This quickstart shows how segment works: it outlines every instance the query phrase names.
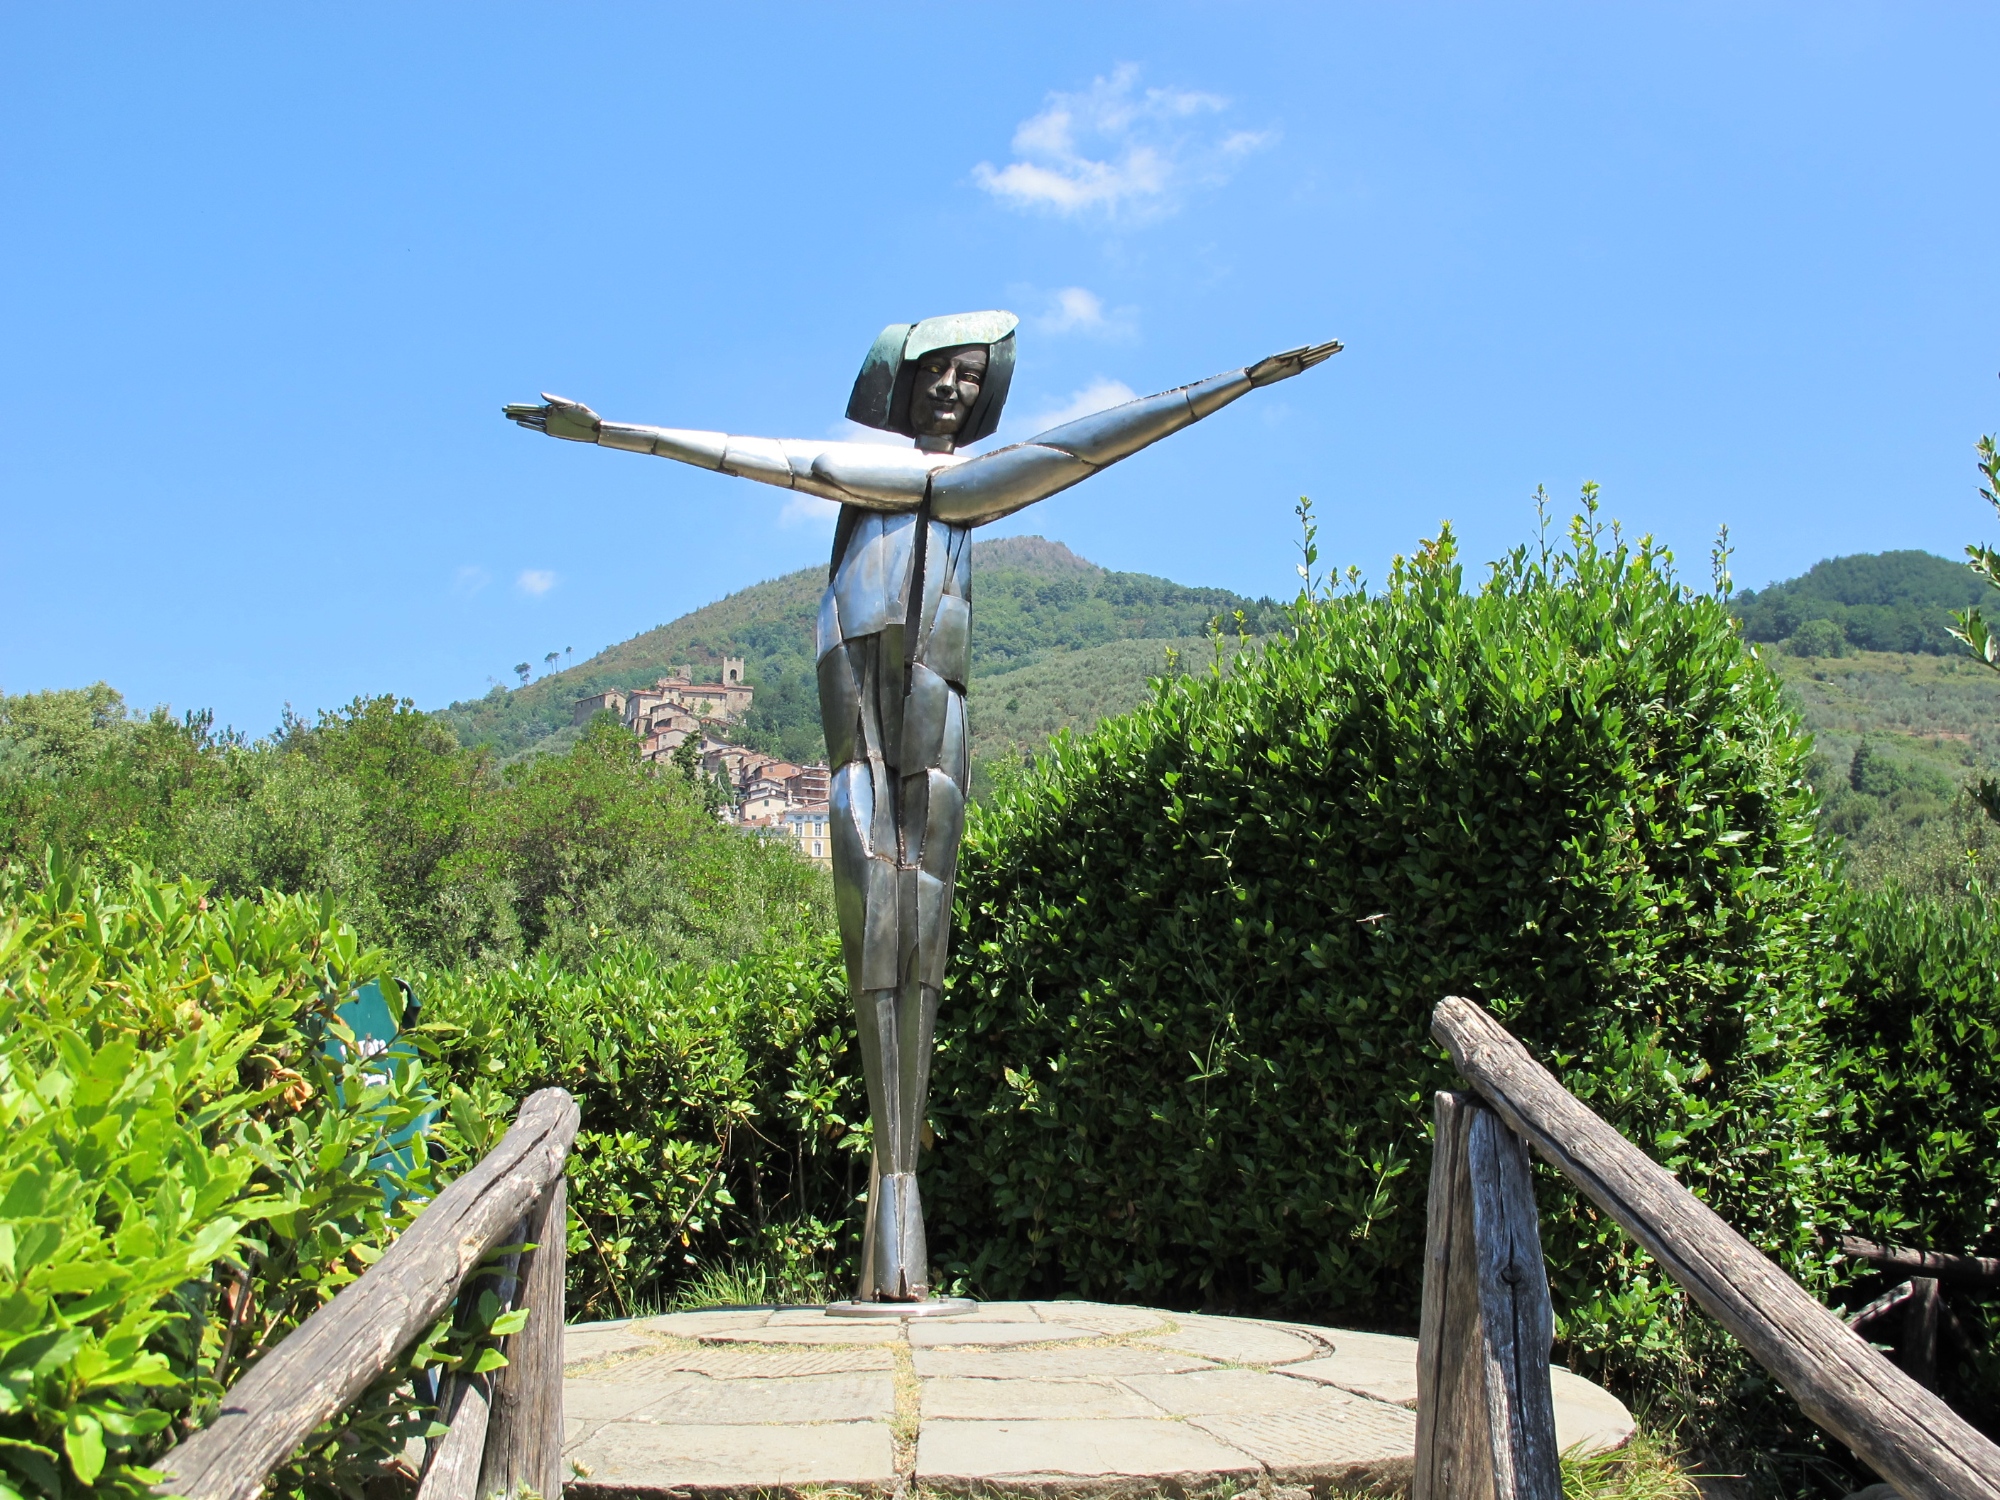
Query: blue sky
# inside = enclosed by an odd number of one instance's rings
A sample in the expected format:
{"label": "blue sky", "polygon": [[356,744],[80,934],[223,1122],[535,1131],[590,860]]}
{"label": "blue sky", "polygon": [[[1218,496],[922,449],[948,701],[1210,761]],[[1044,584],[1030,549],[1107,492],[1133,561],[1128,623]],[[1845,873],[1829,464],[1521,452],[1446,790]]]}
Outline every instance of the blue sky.
{"label": "blue sky", "polygon": [[1315,498],[1327,556],[1373,576],[1449,516],[1478,560],[1527,537],[1537,483],[1565,502],[1590,478],[1630,530],[1656,532],[1704,579],[1715,526],[1730,524],[1739,583],[1760,584],[1837,553],[1917,545],[1947,554],[1996,529],[1974,490],[1972,441],[2000,424],[1991,8],[1891,5],[1248,5],[1139,5],[63,7],[7,3],[0,67],[0,344],[9,354],[12,418],[0,456],[0,689],[20,691],[109,680],[137,703],[203,707],[252,732],[362,693],[397,692],[436,707],[565,646],[581,657],[737,588],[825,558],[826,519],[782,492],[653,460],[552,442],[503,423],[497,407],[551,389],[620,419],[788,437],[834,433],[858,362],[883,323],[999,305],[1024,317],[1007,438],[1052,414],[1183,383],[1300,342],[1337,335],[1345,354],[991,530],[1055,536],[1103,564],[1259,594],[1293,590],[1297,495]]}

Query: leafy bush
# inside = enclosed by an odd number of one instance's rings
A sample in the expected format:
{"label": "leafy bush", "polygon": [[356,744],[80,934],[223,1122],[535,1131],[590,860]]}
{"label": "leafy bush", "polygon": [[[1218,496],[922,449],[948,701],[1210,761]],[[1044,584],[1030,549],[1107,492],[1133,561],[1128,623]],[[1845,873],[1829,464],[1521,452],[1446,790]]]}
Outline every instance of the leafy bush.
{"label": "leafy bush", "polygon": [[544,955],[532,964],[489,974],[443,973],[420,980],[430,1033],[456,1076],[482,1075],[511,1095],[559,1084],[577,1096],[583,1117],[571,1164],[570,1315],[576,1319],[622,1315],[671,1305],[686,1282],[735,1266],[785,1287],[792,1296],[808,1288],[845,1296],[858,1245],[853,1206],[867,1183],[867,1132],[851,1012],[835,950],[826,944],[708,967],[666,965],[647,948],[622,943],[569,970]]}
{"label": "leafy bush", "polygon": [[1848,654],[1848,638],[1841,625],[1829,619],[1813,619],[1805,622],[1784,642],[1785,648],[1791,655],[1810,658],[1842,657]]}
{"label": "leafy bush", "polygon": [[[371,1263],[431,1191],[499,1131],[497,1096],[454,1093],[450,1113],[397,1171],[380,1160],[384,1141],[438,1104],[415,1055],[363,1063],[351,1045],[336,1062],[321,1043],[343,1035],[329,1008],[382,961],[333,920],[329,904],[294,897],[208,902],[195,884],[134,877],[108,886],[57,864],[32,888],[17,867],[0,873],[0,1389],[0,1495],[146,1496],[149,1461],[201,1421],[221,1389]],[[436,1340],[388,1374],[273,1481],[277,1494],[355,1495],[426,1422],[410,1380],[414,1362],[441,1355]]]}
{"label": "leafy bush", "polygon": [[1952,612],[1978,602],[1984,589],[1970,568],[1922,551],[1904,550],[1825,559],[1797,578],[1736,594],[1729,607],[1742,621],[1744,638],[1756,642],[1776,642],[1794,638],[1815,621],[1838,626],[1843,640],[1865,650],[1948,655],[1957,649],[1951,638]]}
{"label": "leafy bush", "polygon": [[2000,1003],[2000,915],[1984,892],[1976,891],[1965,905],[1943,909],[1890,892],[1853,896],[1840,916],[1849,971],[1828,1031],[1854,1084],[1852,1128],[1877,1166],[1857,1200],[1878,1238],[1905,1239],[1958,1254],[2000,1255]]}
{"label": "leafy bush", "polygon": [[460,749],[442,721],[390,696],[359,700],[310,724],[291,718],[271,741],[212,736],[206,718],[128,717],[118,695],[102,685],[89,690],[0,699],[0,857],[36,863],[48,847],[71,859],[135,860],[236,897],[273,889],[329,895],[364,938],[415,964],[507,963],[544,947],[575,958],[609,935],[642,941],[669,959],[723,960],[820,936],[832,926],[826,878],[785,850],[717,824],[703,787],[640,761],[637,739],[610,722],[591,724],[565,752],[496,771],[484,754]]}
{"label": "leafy bush", "polygon": [[[1896,889],[1849,895],[1836,915],[1848,968],[1838,1004],[1830,1008],[1826,1030],[1836,1051],[1842,1135],[1858,1144],[1861,1161],[1849,1194],[1858,1231],[1872,1238],[1962,1254],[2000,1255],[2000,1002],[2000,914],[1976,882],[1964,900],[1946,905],[1913,898]],[[2000,1418],[2000,1352],[1990,1348],[1996,1321],[1992,1307],[1961,1301],[1957,1307],[1983,1353],[1947,1393],[1990,1429]]]}
{"label": "leafy bush", "polygon": [[[1073,1293],[1183,1305],[1289,1309],[1359,1326],[1412,1326],[1420,1288],[1431,1091],[1456,1081],[1426,1025],[1436,999],[1457,992],[1489,1006],[1582,1097],[1810,1285],[1826,1280],[1816,1248],[1835,1171],[1817,1125],[1826,1101],[1816,1003],[1830,982],[1803,739],[1771,673],[1744,652],[1725,608],[1676,584],[1665,553],[1612,544],[1580,520],[1566,552],[1513,552],[1476,593],[1463,593],[1449,532],[1392,572],[1386,592],[1303,598],[1292,629],[1234,675],[1161,682],[1151,703],[1085,739],[1061,738],[1025,783],[970,821],[958,941],[943,1017],[932,1114],[944,1143],[925,1171],[933,1250],[990,1296]],[[1818,1438],[1624,1235],[1549,1178],[1541,1192],[1563,1352],[1572,1364],[1702,1423],[1794,1447]]]}

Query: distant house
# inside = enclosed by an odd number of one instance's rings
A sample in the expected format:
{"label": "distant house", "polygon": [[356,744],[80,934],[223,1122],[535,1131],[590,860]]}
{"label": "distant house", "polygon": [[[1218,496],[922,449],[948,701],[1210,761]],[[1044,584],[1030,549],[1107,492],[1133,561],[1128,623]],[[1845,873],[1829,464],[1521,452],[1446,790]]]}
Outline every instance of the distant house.
{"label": "distant house", "polygon": [[744,831],[790,843],[801,856],[827,869],[831,863],[827,816],[831,769],[825,764],[803,766],[732,743],[721,734],[748,711],[755,691],[743,682],[744,662],[739,658],[724,658],[720,683],[695,683],[692,664],[678,666],[651,686],[604,692],[575,700],[574,723],[582,725],[600,713],[610,712],[640,737],[642,758],[655,764],[669,762],[684,743],[696,742],[702,775],[724,781],[732,802],[720,815]]}
{"label": "distant house", "polygon": [[599,713],[608,712],[623,719],[628,695],[622,690],[612,690],[576,700],[573,715],[573,724],[585,725]]}
{"label": "distant house", "polygon": [[830,769],[826,764],[800,768],[796,775],[788,777],[786,781],[787,789],[795,804],[825,803],[830,798]]}
{"label": "distant house", "polygon": [[779,816],[788,811],[789,799],[783,783],[759,779],[741,791],[737,803],[739,819],[746,825]]}
{"label": "distant house", "polygon": [[800,855],[823,869],[831,868],[831,851],[828,821],[830,808],[825,800],[788,807],[780,816],[780,822],[789,840]]}
{"label": "distant house", "polygon": [[736,723],[749,711],[755,690],[743,682],[744,659],[725,657],[721,683],[695,683],[692,664],[679,666],[649,687],[607,691],[578,699],[573,704],[573,724],[582,725],[604,711],[616,715],[624,726],[642,736],[642,758],[657,762],[669,759],[676,748],[704,725]]}

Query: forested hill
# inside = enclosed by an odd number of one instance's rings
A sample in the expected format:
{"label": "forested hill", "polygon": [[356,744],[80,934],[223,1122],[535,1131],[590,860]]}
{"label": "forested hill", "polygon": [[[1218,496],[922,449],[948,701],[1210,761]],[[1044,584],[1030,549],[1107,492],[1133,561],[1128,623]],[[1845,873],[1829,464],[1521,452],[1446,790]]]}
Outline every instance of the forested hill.
{"label": "forested hill", "polygon": [[1813,632],[1813,650],[1801,654],[1828,655],[1827,645],[1867,650],[1944,655],[1959,649],[1948,633],[1949,613],[1979,602],[1987,589],[1968,567],[1922,551],[1910,550],[1846,556],[1822,561],[1797,578],[1738,593],[1730,606],[1743,622],[1744,637],[1755,642],[1788,642],[1814,621],[1826,621],[1839,628],[1837,635],[1823,627]]}
{"label": "forested hill", "polygon": [[[545,741],[571,726],[574,700],[598,692],[647,684],[677,665],[693,664],[698,679],[718,680],[724,656],[744,657],[747,678],[757,689],[755,705],[739,736],[744,742],[804,762],[823,756],[812,654],[812,632],[826,571],[816,566],[753,586],[607,649],[582,663],[512,690],[497,686],[483,698],[455,703],[440,712],[463,744],[489,747],[504,758]],[[1275,628],[1281,611],[1271,600],[1250,600],[1224,589],[1190,587],[1150,575],[1109,571],[1042,537],[1015,537],[975,543],[972,550],[975,610],[971,666],[975,679],[1011,672],[1056,656],[1122,641],[1158,641],[1163,643],[1203,635],[1218,615],[1236,632],[1235,611],[1244,612],[1243,630],[1259,635]]]}

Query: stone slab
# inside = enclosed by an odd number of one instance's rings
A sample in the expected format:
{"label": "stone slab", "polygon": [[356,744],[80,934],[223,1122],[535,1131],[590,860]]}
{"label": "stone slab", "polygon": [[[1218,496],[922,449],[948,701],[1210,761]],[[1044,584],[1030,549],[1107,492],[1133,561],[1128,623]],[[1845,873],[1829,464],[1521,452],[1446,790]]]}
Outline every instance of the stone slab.
{"label": "stone slab", "polygon": [[1265,1414],[1351,1405],[1355,1398],[1327,1387],[1301,1385],[1284,1375],[1240,1368],[1225,1368],[1174,1374],[1126,1377],[1121,1383],[1174,1417]]}
{"label": "stone slab", "polygon": [[1087,1330],[1040,1322],[1025,1323],[975,1322],[954,1320],[932,1322],[912,1322],[907,1329],[907,1339],[912,1349],[965,1346],[1005,1346],[1085,1340],[1098,1336]]}
{"label": "stone slab", "polygon": [[1607,1452],[1620,1447],[1632,1437],[1636,1428],[1632,1417],[1621,1401],[1595,1383],[1558,1366],[1550,1372],[1558,1448],[1566,1452],[1574,1448],[1585,1454]]}
{"label": "stone slab", "polygon": [[840,1487],[868,1491],[887,1490],[897,1480],[890,1428],[878,1422],[758,1426],[612,1422],[569,1445],[564,1456],[579,1472],[565,1484],[566,1495],[579,1496],[685,1495],[691,1492],[713,1496],[795,1491],[804,1486]]}
{"label": "stone slab", "polygon": [[977,1323],[1032,1323],[1041,1321],[1062,1322],[1061,1318],[1043,1317],[1037,1304],[1025,1303],[982,1303],[970,1312],[950,1315],[930,1320],[926,1326],[947,1322],[954,1324]]}
{"label": "stone slab", "polygon": [[1180,1325],[1175,1332],[1146,1337],[1142,1341],[1217,1361],[1246,1365],[1274,1365],[1308,1360],[1326,1352],[1324,1347],[1309,1337],[1252,1321],[1182,1314],[1174,1320]]}
{"label": "stone slab", "polygon": [[794,1348],[778,1347],[699,1347],[636,1357],[611,1367],[601,1378],[614,1374],[620,1380],[645,1381],[668,1372],[693,1372],[717,1378],[779,1378],[893,1369],[895,1357],[887,1346],[839,1347]]}
{"label": "stone slab", "polygon": [[660,1342],[647,1336],[632,1325],[600,1325],[565,1328],[563,1342],[563,1364],[567,1366],[590,1363],[637,1351],[657,1349]]}
{"label": "stone slab", "polygon": [[[1415,1339],[1335,1330],[1327,1332],[1334,1351],[1324,1358],[1280,1367],[1283,1376],[1311,1381],[1414,1410],[1417,1394],[1416,1369],[1417,1347]],[[1558,1445],[1564,1452],[1576,1447],[1585,1454],[1606,1452],[1624,1445],[1636,1428],[1626,1407],[1602,1387],[1561,1367],[1551,1367],[1551,1386]]]}
{"label": "stone slab", "polygon": [[699,1342],[717,1344],[886,1345],[902,1341],[902,1323],[826,1319],[816,1326],[791,1326],[720,1329],[698,1335]]}
{"label": "stone slab", "polygon": [[779,1378],[716,1379],[694,1373],[647,1388],[645,1398],[621,1411],[616,1420],[707,1425],[819,1423],[893,1419],[896,1410],[892,1373],[874,1372]]}
{"label": "stone slab", "polygon": [[768,1322],[773,1315],[771,1309],[725,1309],[712,1311],[670,1314],[636,1320],[631,1326],[643,1332],[693,1338],[705,1333],[725,1330],[757,1328]]}
{"label": "stone slab", "polygon": [[1034,1480],[1041,1477],[1090,1478],[1143,1475],[1171,1481],[1182,1490],[1229,1481],[1255,1481],[1259,1464],[1246,1454],[1185,1423],[1153,1419],[1093,1419],[1041,1421],[967,1421],[944,1419],[925,1422],[918,1440],[916,1478],[921,1483],[955,1487]]}
{"label": "stone slab", "polygon": [[1416,1422],[1414,1411],[1330,1391],[1314,1409],[1227,1414],[1192,1418],[1188,1424],[1257,1459],[1276,1479],[1332,1482],[1343,1488],[1361,1488],[1406,1474],[1413,1468]]}
{"label": "stone slab", "polygon": [[650,1381],[633,1383],[597,1378],[566,1378],[564,1386],[564,1419],[595,1424],[623,1419],[634,1411],[680,1385],[706,1378],[681,1372],[664,1372]]}
{"label": "stone slab", "polygon": [[997,1379],[1049,1379],[1115,1377],[1210,1368],[1208,1361],[1166,1350],[1134,1345],[1075,1345],[1059,1348],[1026,1347],[1009,1349],[939,1348],[913,1350],[915,1373],[925,1377],[949,1375]]}
{"label": "stone slab", "polygon": [[1161,1414],[1158,1406],[1119,1383],[1108,1380],[981,1379],[944,1375],[922,1381],[921,1410],[924,1420],[951,1418],[1006,1421],[1117,1418],[1156,1418]]}
{"label": "stone slab", "polygon": [[1280,1367],[1286,1377],[1313,1381],[1393,1404],[1414,1407],[1416,1399],[1416,1364],[1413,1350],[1409,1360],[1385,1359],[1365,1354],[1349,1354],[1339,1349],[1326,1358]]}
{"label": "stone slab", "polygon": [[[570,1329],[565,1350],[589,1357],[566,1374],[566,1452],[590,1472],[568,1486],[583,1500],[801,1500],[818,1489],[908,1493],[914,1483],[938,1492],[1038,1500],[1135,1500],[1208,1491],[1319,1494],[1406,1484],[1414,1451],[1415,1340],[1332,1329],[1072,1302],[991,1304],[964,1318],[857,1323],[803,1308],[732,1309]],[[1622,1404],[1589,1382],[1560,1369],[1552,1373],[1559,1443],[1596,1450],[1625,1441],[1633,1426]],[[898,1419],[897,1364],[920,1377]],[[915,1449],[894,1445],[897,1421],[915,1422]]]}
{"label": "stone slab", "polygon": [[1083,1328],[1100,1335],[1127,1335],[1168,1332],[1173,1323],[1171,1315],[1147,1309],[1076,1302],[1061,1301],[1029,1304],[1043,1321]]}

